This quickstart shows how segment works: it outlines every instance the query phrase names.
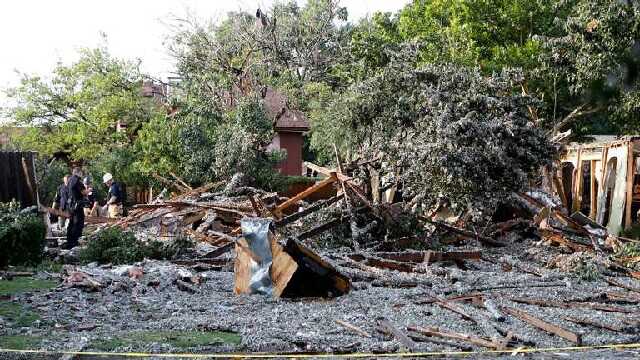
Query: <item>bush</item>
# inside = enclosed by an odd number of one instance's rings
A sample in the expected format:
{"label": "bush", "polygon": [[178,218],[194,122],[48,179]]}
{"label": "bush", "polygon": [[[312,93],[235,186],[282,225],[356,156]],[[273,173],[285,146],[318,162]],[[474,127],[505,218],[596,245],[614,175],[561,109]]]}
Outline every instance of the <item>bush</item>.
{"label": "bush", "polygon": [[116,227],[112,227],[103,230],[91,236],[88,241],[87,245],[80,253],[80,260],[84,263],[96,262],[104,264],[111,263],[115,265],[122,264],[129,264],[141,261],[146,258],[151,259],[171,259],[177,257],[186,248],[192,247],[193,243],[186,238],[180,237],[171,242],[153,241],[147,243],[137,240],[133,233],[124,231]]}
{"label": "bush", "polygon": [[26,265],[31,266],[39,264],[42,261],[46,230],[43,221],[36,214],[21,211],[17,202],[0,203],[0,250],[0,268],[4,268],[8,265]]}

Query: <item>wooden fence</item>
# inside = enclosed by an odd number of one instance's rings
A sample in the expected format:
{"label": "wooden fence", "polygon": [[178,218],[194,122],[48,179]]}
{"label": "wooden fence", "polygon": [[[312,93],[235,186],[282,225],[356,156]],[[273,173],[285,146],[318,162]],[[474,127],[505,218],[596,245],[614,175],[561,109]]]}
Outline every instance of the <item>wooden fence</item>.
{"label": "wooden fence", "polygon": [[36,153],[31,152],[0,151],[0,202],[7,202],[14,200],[19,201],[22,207],[37,205],[38,201],[37,189],[37,185],[35,177],[35,169],[34,162]]}

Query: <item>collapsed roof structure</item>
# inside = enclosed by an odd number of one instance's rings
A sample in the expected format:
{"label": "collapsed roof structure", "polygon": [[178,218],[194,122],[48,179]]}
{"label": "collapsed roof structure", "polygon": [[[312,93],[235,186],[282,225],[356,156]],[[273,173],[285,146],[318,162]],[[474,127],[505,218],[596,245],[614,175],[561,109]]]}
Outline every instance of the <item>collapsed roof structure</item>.
{"label": "collapsed roof structure", "polygon": [[618,235],[622,229],[627,229],[638,222],[638,211],[640,207],[640,135],[619,138],[607,136],[596,137],[595,141],[590,143],[574,143],[566,146],[560,155],[560,166],[552,181],[556,192],[562,201],[563,205],[570,213],[581,212],[595,222],[606,227],[611,234]]}

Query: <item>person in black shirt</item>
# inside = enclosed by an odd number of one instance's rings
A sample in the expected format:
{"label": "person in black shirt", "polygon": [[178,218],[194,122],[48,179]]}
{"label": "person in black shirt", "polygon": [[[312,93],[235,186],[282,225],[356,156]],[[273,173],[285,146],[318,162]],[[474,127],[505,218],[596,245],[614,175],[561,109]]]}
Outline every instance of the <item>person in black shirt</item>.
{"label": "person in black shirt", "polygon": [[87,201],[84,208],[85,216],[96,216],[97,206],[97,194],[95,190],[92,185],[91,179],[88,175],[82,180],[87,192],[86,199]]}
{"label": "person in black shirt", "polygon": [[[63,182],[58,188],[55,195],[53,204],[52,208],[61,210],[62,211],[66,211],[67,202],[68,198],[68,190],[67,186],[70,175],[65,175],[63,178]],[[57,220],[58,224],[58,228],[61,232],[64,228],[66,223],[66,218],[58,215]]]}
{"label": "person in black shirt", "polygon": [[78,245],[78,240],[82,235],[84,224],[84,205],[86,202],[85,197],[87,193],[86,189],[81,179],[82,177],[82,172],[80,168],[74,168],[68,182],[67,189],[68,187],[69,197],[67,203],[67,210],[70,214],[70,218],[67,227],[67,240],[66,249],[70,249]]}

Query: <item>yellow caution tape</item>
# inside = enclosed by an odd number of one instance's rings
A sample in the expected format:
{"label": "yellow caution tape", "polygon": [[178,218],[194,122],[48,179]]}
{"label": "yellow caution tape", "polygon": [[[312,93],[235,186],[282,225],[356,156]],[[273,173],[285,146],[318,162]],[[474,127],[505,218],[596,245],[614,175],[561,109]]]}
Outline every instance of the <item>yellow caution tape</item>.
{"label": "yellow caution tape", "polygon": [[491,354],[512,354],[544,352],[578,351],[612,349],[612,350],[633,349],[640,349],[640,343],[632,344],[616,344],[584,346],[542,348],[522,348],[502,350],[466,351],[414,352],[390,353],[359,353],[337,354],[325,353],[327,354],[287,354],[265,353],[250,353],[246,354],[234,353],[203,354],[183,353],[164,353],[160,354],[150,353],[125,353],[103,352],[63,351],[31,350],[4,349],[0,348],[0,353],[40,354],[43,355],[65,355],[115,357],[146,358],[146,357],[167,358],[200,359],[210,358],[245,359],[249,358],[260,359],[272,359],[276,358],[293,359],[320,358],[367,358],[398,357],[420,357],[443,356],[461,356]]}

